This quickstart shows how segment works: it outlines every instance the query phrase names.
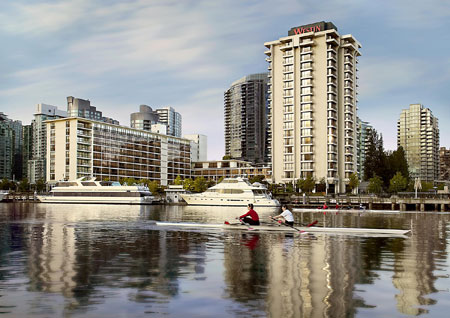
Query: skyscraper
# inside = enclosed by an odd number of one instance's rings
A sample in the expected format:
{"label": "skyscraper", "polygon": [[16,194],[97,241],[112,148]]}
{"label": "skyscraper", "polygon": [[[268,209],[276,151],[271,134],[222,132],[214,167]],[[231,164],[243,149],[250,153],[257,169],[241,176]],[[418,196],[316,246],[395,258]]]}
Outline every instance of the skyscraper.
{"label": "skyscraper", "polygon": [[446,149],[445,147],[441,147],[439,151],[440,167],[440,171],[439,180],[445,180],[450,181],[450,149]]}
{"label": "skyscraper", "polygon": [[267,118],[266,114],[267,108],[267,88],[268,78],[267,73],[259,73],[246,76],[232,83],[230,88],[224,94],[225,132],[225,154],[234,159],[249,161],[256,163],[261,163],[267,160],[266,146]]}
{"label": "skyscraper", "polygon": [[14,145],[15,139],[15,132],[9,123],[12,122],[8,118],[4,113],[0,112],[0,178],[3,179],[3,178],[12,179],[13,173]]}
{"label": "skyscraper", "polygon": [[171,107],[163,107],[155,110],[158,113],[159,117],[159,122],[167,125],[167,135],[169,135],[181,138],[182,132],[182,118],[181,114],[177,112]]}
{"label": "skyscraper", "polygon": [[358,175],[361,180],[364,176],[364,164],[366,156],[367,148],[367,140],[369,132],[374,128],[367,122],[362,121],[358,116],[357,121],[357,165]]}
{"label": "skyscraper", "polygon": [[31,125],[24,125],[22,128],[23,143],[22,146],[22,174],[23,178],[28,178],[28,160],[32,160],[33,152],[33,125],[29,124]]}
{"label": "skyscraper", "polygon": [[46,158],[47,134],[46,125],[43,121],[67,117],[67,112],[60,110],[55,106],[40,103],[36,107],[36,112],[32,121],[32,136],[33,140],[32,151],[32,159],[28,161],[28,165],[27,169],[29,182],[33,184],[40,180],[46,181]]}
{"label": "skyscraper", "polygon": [[145,105],[140,105],[139,112],[133,113],[130,116],[130,124],[131,128],[141,129],[149,131],[151,131],[152,125],[157,124],[159,121],[159,116],[157,112],[152,110],[153,109],[149,106]]}
{"label": "skyscraper", "polygon": [[433,116],[431,110],[420,104],[410,104],[409,109],[403,109],[397,124],[397,147],[402,146],[405,152],[411,178],[420,177],[421,180],[431,182],[438,179],[439,173],[439,136],[438,119]]}
{"label": "skyscraper", "polygon": [[360,53],[361,44],[351,35],[340,35],[332,22],[321,22],[292,28],[287,36],[274,41],[265,43],[269,74],[269,106],[270,154],[272,165],[273,181],[277,183],[283,182],[287,183],[294,182],[300,178],[313,177],[318,181],[322,179],[327,181],[329,192],[343,192],[351,174],[357,171],[356,136],[357,88],[357,59]]}

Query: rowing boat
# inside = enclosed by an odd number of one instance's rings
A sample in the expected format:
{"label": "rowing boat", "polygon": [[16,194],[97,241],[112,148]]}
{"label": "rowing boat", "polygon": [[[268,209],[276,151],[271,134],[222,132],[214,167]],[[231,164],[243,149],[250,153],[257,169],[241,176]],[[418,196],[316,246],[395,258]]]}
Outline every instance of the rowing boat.
{"label": "rowing boat", "polygon": [[340,209],[327,208],[329,209],[309,208],[293,208],[292,211],[295,212],[318,212],[339,213],[396,213],[400,213],[400,211],[398,210],[383,210],[355,209],[348,209],[344,208]]}
{"label": "rowing boat", "polygon": [[171,227],[194,228],[205,228],[216,229],[233,230],[267,232],[283,232],[294,233],[299,231],[303,232],[347,235],[370,236],[404,236],[410,233],[410,230],[386,229],[360,228],[341,228],[319,227],[298,227],[295,229],[290,227],[274,225],[267,225],[253,226],[249,227],[241,224],[209,224],[177,222],[156,222],[151,224],[153,224],[159,227]]}

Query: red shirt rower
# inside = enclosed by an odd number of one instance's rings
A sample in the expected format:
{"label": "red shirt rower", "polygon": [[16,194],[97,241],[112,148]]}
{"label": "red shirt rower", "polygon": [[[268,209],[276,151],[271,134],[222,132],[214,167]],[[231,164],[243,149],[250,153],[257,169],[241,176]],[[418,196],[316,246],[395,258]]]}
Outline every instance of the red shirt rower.
{"label": "red shirt rower", "polygon": [[251,204],[248,204],[248,212],[245,214],[240,216],[239,219],[244,223],[251,225],[260,225],[259,218],[259,217],[256,211],[253,210],[253,204],[249,203]]}

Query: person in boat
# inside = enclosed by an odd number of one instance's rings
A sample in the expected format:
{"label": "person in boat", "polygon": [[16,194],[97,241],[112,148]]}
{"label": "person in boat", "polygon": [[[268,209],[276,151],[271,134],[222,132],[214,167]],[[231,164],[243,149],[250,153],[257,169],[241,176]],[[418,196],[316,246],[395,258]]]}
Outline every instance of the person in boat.
{"label": "person in boat", "polygon": [[239,217],[238,218],[240,221],[246,224],[253,225],[260,225],[258,213],[252,208],[254,208],[253,204],[249,203],[247,207],[248,208],[248,212],[246,214],[242,215]]}
{"label": "person in boat", "polygon": [[294,218],[292,213],[285,204],[282,207],[282,213],[277,216],[271,218],[274,220],[280,220],[285,224],[291,226],[295,225],[294,224]]}

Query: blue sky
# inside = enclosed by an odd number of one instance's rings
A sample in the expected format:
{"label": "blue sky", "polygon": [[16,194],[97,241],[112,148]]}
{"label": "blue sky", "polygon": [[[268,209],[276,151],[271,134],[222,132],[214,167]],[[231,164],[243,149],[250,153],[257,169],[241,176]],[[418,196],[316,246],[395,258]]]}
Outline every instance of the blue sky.
{"label": "blue sky", "polygon": [[22,120],[23,124],[30,124],[36,103],[47,103],[66,110],[66,95],[90,100],[105,116],[117,119],[124,125],[129,125],[129,114],[137,111],[140,103],[154,107],[171,106],[183,115],[183,134],[200,133],[208,136],[208,159],[219,159],[224,155],[223,120],[223,94],[232,82],[246,75],[266,71],[264,42],[275,40],[286,35],[291,27],[324,20],[333,22],[341,35],[352,34],[362,45],[359,61],[359,116],[370,123],[383,134],[386,149],[396,149],[396,122],[402,109],[413,103],[420,103],[430,108],[439,119],[441,146],[450,147],[450,1],[438,0],[420,1],[410,0],[386,1],[334,0],[313,1],[293,0],[222,0],[211,1],[169,0],[115,0],[105,1],[80,0],[60,1],[17,0],[0,2],[0,110],[13,119]]}

